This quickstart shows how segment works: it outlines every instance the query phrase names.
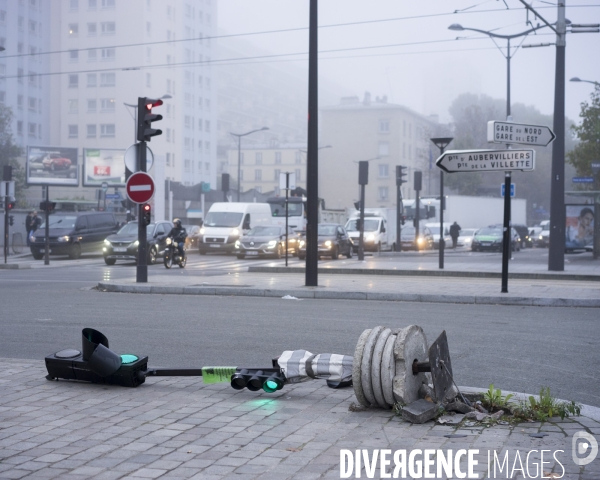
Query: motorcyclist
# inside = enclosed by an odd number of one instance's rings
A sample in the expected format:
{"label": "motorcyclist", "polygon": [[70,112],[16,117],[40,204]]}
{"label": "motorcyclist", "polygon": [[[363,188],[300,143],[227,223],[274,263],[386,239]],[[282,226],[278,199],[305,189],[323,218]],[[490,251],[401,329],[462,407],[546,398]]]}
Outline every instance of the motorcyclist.
{"label": "motorcyclist", "polygon": [[169,231],[168,237],[171,237],[177,245],[180,257],[184,257],[184,246],[187,235],[186,229],[182,225],[182,223],[180,219],[177,218],[173,220],[174,227]]}

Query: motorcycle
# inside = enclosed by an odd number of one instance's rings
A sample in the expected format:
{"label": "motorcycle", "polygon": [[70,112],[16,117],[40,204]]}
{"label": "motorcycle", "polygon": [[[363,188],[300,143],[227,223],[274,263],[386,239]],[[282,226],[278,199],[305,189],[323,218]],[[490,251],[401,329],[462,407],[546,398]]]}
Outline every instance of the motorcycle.
{"label": "motorcycle", "polygon": [[181,268],[185,268],[187,260],[187,256],[184,248],[184,255],[182,256],[179,255],[179,250],[176,243],[174,242],[172,238],[168,237],[166,240],[166,246],[164,256],[164,266],[169,270],[175,262]]}

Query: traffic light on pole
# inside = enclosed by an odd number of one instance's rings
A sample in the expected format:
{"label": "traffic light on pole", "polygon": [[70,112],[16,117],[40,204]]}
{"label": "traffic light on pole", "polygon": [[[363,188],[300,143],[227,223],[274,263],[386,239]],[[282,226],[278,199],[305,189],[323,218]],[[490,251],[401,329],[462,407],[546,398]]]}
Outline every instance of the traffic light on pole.
{"label": "traffic light on pole", "polygon": [[42,201],[39,206],[39,210],[44,212],[48,211],[50,213],[54,211],[56,206],[56,202],[50,202]]}
{"label": "traffic light on pole", "polygon": [[9,225],[12,226],[14,225],[14,217],[13,215],[9,215]]}
{"label": "traffic light on pole", "polygon": [[159,121],[163,119],[162,115],[154,114],[152,112],[152,108],[163,104],[162,100],[158,99],[152,99],[144,97],[138,97],[138,115],[137,136],[137,140],[141,142],[144,141],[150,141],[152,136],[157,136],[162,134],[162,130],[154,129],[152,127],[152,122]]}
{"label": "traffic light on pole", "polygon": [[142,220],[143,224],[147,226],[151,223],[151,208],[150,204],[145,203],[142,207]]}
{"label": "traffic light on pole", "polygon": [[397,166],[396,167],[396,184],[397,186],[401,186],[402,184],[406,183],[406,179],[407,173],[406,174],[407,167],[399,165]]}
{"label": "traffic light on pole", "polygon": [[15,197],[10,196],[9,198],[8,196],[7,207],[6,205],[7,210],[11,210],[14,209],[16,201],[15,202]]}
{"label": "traffic light on pole", "polygon": [[254,368],[237,368],[235,373],[231,376],[231,385],[233,389],[240,390],[247,388],[251,391],[257,391],[261,389],[268,393],[273,393],[278,390],[282,389],[285,383],[285,376],[280,368],[264,368],[260,369]]}

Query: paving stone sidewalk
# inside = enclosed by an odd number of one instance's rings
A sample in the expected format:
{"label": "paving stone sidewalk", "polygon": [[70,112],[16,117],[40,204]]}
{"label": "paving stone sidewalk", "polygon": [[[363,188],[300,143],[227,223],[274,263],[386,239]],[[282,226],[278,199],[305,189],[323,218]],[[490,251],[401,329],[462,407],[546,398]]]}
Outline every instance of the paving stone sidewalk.
{"label": "paving stone sidewalk", "polygon": [[[352,411],[348,409],[355,400],[352,389],[331,390],[321,380],[286,387],[275,394],[233,390],[226,384],[204,385],[201,378],[152,378],[136,389],[63,381],[46,381],[43,361],[0,359],[0,479],[35,478],[85,479],[150,478],[172,479],[228,478],[293,479],[340,478],[340,450],[407,449],[479,449],[475,471],[483,475],[488,471],[487,452],[510,453],[511,463],[517,449],[523,459],[531,449],[530,462],[540,462],[540,450],[564,450],[556,455],[566,472],[562,478],[584,480],[600,479],[600,457],[585,467],[576,467],[571,458],[571,439],[576,432],[585,431],[600,439],[600,422],[587,416],[571,419],[488,428],[473,426],[460,428],[431,423],[414,425],[404,422],[390,411],[375,409]],[[544,471],[562,473],[561,466],[546,452]],[[529,433],[547,432],[544,438],[531,438]],[[459,438],[444,437],[454,433],[467,435]],[[381,478],[378,469],[374,478]],[[367,478],[363,468],[361,478]]]}

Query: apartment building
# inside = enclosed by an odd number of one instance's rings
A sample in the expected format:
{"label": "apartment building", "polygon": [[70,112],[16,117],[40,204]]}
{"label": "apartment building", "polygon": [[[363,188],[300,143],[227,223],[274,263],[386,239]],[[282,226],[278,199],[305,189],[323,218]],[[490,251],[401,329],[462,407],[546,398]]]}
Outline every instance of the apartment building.
{"label": "apartment building", "polygon": [[426,117],[404,106],[390,103],[385,96],[372,99],[368,91],[361,102],[358,97],[344,97],[338,105],[320,108],[320,144],[333,147],[322,150],[319,157],[319,196],[323,198],[329,208],[350,208],[359,198],[358,161],[369,160],[369,183],[365,188],[366,207],[392,207],[396,206],[396,192],[395,169],[397,164],[407,166],[407,183],[402,188],[403,198],[414,198],[412,179],[415,170],[429,170],[431,145],[430,139],[437,126],[436,117]]}
{"label": "apartment building", "polygon": [[48,50],[51,30],[50,15],[51,2],[40,0],[0,0],[0,65],[0,102],[10,108],[13,113],[11,128],[15,143],[24,148],[30,143],[47,144],[50,136],[49,123],[50,118],[49,85],[48,79],[39,75],[49,71],[50,56],[39,54]]}

